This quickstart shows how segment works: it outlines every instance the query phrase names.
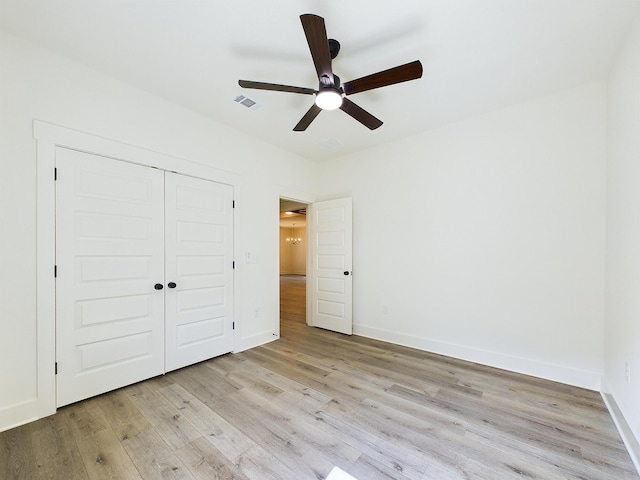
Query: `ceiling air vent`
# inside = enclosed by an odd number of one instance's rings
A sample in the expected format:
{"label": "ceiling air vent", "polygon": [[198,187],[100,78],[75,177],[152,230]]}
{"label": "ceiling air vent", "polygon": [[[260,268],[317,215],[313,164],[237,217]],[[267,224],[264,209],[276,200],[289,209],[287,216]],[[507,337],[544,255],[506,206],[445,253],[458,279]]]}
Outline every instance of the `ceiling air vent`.
{"label": "ceiling air vent", "polygon": [[235,102],[251,110],[255,110],[261,107],[262,106],[255,101],[243,95],[239,95],[234,98]]}
{"label": "ceiling air vent", "polygon": [[335,151],[340,149],[345,145],[339,140],[334,138],[330,138],[320,143],[320,147],[321,146],[327,151]]}

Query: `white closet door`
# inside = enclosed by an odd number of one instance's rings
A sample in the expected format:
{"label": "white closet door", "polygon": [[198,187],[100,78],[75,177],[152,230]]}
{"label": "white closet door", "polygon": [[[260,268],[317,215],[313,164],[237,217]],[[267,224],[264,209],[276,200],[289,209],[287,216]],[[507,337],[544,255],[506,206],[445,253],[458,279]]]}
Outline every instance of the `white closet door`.
{"label": "white closet door", "polygon": [[56,257],[57,273],[56,292],[57,405],[61,406],[163,373],[164,363],[164,290],[155,290],[154,284],[163,284],[164,236],[164,195],[162,171],[59,147],[56,151],[57,180],[56,185]]}
{"label": "white closet door", "polygon": [[166,172],[165,182],[166,264],[166,372],[229,352],[233,346],[233,270],[233,191],[231,186]]}

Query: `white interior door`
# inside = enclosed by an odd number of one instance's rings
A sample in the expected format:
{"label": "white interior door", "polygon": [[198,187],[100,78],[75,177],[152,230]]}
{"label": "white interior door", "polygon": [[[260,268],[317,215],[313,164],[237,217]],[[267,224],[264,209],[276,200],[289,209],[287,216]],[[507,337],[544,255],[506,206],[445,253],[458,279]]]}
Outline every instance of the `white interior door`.
{"label": "white interior door", "polygon": [[310,278],[307,291],[311,325],[346,334],[352,334],[352,198],[345,198],[335,200],[313,203],[307,211],[307,223],[309,243],[310,269]]}
{"label": "white interior door", "polygon": [[154,289],[155,284],[162,285],[164,276],[164,175],[162,171],[59,147],[56,151],[57,180],[56,185],[56,344],[58,368],[57,383],[57,405],[61,406],[164,373],[164,291]]}
{"label": "white interior door", "polygon": [[165,193],[166,203],[165,219],[166,223],[166,258],[165,262],[167,287],[166,296],[166,370],[169,371],[229,352],[233,349],[233,270],[233,191],[231,186],[171,173],[166,173]]}

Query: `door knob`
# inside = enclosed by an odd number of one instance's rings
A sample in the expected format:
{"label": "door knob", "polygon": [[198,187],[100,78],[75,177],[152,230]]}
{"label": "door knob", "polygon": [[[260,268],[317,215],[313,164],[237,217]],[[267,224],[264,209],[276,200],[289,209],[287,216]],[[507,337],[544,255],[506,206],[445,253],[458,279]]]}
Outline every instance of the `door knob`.
{"label": "door knob", "polygon": [[154,285],[154,288],[157,290],[161,290],[163,289],[163,285],[159,283],[158,283]]}
{"label": "door knob", "polygon": [[350,272],[348,271],[344,271],[344,275],[346,276],[350,275]]}
{"label": "door knob", "polygon": [[175,282],[170,282],[166,285],[171,289],[176,288],[176,286],[177,286]]}

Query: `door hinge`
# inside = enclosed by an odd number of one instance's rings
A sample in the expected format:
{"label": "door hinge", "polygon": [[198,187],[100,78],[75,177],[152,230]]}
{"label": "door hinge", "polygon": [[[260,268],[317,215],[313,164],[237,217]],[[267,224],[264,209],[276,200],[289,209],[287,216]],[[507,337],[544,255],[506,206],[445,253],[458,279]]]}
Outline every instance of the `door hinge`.
{"label": "door hinge", "polygon": [[235,208],[235,200],[232,200],[232,208]]}
{"label": "door hinge", "polygon": [[54,168],[54,181],[58,180],[57,179],[57,168]]}
{"label": "door hinge", "polygon": [[57,278],[57,265],[54,265],[54,278]]}
{"label": "door hinge", "polygon": [[233,261],[232,264],[232,269],[235,269],[235,261]]}
{"label": "door hinge", "polygon": [[232,322],[232,330],[235,330],[235,322]]}
{"label": "door hinge", "polygon": [[55,373],[57,376],[58,372],[58,362],[55,362]]}

